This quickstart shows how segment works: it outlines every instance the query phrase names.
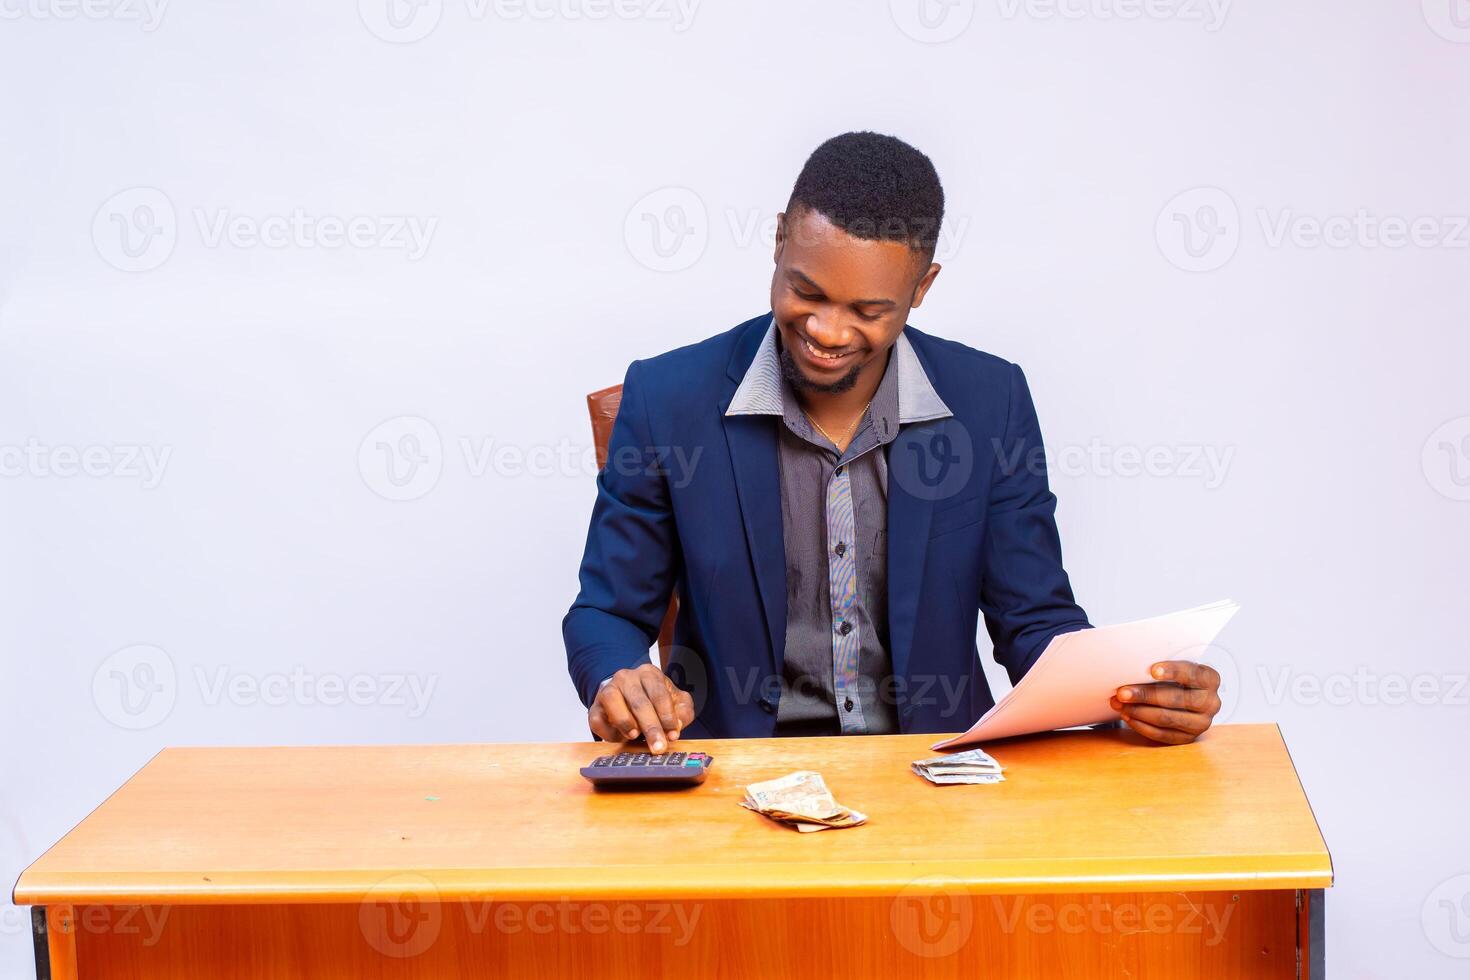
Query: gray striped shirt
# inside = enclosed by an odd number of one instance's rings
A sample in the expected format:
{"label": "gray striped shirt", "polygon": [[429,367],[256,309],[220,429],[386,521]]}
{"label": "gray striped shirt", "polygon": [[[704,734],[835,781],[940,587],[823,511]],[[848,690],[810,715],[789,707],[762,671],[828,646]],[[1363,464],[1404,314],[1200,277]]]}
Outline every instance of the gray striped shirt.
{"label": "gray striped shirt", "polygon": [[781,375],[775,328],[771,325],[726,414],[765,414],[779,417],[778,446],[787,586],[787,620],[781,696],[777,713],[777,734],[879,734],[899,731],[888,642],[887,605],[887,448],[903,424],[949,416],[905,336],[899,335],[874,398],[846,450],[841,452],[812,425]]}

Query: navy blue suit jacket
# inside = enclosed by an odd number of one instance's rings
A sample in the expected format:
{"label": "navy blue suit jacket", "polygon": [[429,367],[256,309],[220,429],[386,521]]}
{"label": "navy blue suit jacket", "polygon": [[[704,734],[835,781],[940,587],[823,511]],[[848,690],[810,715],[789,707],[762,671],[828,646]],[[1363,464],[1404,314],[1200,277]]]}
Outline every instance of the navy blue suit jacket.
{"label": "navy blue suit jacket", "polygon": [[[766,737],[774,734],[786,623],[786,584],[775,416],[724,416],[771,321],[767,312],[717,337],[630,365],[596,498],[580,574],[580,594],[562,623],[570,673],[584,704],[590,705],[603,678],[647,662],[674,587],[680,599],[669,675],[693,695],[697,716],[688,737]],[[894,694],[903,732],[963,731],[994,703],[976,649],[978,617],[983,612],[996,657],[1015,682],[1025,673],[1054,635],[1087,626],[1063,567],[1036,413],[1021,369],[1005,360],[907,327],[905,333],[952,417],[905,425],[888,448],[888,606]]]}

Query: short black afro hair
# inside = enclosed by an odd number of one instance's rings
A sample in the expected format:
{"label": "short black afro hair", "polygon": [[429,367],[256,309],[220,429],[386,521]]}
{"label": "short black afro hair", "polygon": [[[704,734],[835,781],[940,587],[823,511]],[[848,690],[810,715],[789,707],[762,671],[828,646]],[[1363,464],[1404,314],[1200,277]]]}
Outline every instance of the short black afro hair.
{"label": "short black afro hair", "polygon": [[825,141],[810,155],[796,181],[786,212],[793,214],[803,207],[816,211],[847,233],[860,239],[904,242],[927,262],[933,258],[944,210],[944,194],[937,172],[927,155],[895,137],[869,132],[848,132]]}

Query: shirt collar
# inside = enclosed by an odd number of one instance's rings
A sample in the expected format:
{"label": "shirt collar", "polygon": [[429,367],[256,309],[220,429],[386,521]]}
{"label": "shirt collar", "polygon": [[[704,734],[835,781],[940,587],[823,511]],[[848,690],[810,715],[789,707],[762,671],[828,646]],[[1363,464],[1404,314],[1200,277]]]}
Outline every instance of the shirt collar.
{"label": "shirt collar", "polygon": [[[784,393],[786,388],[780,366],[775,323],[772,319],[751,364],[741,381],[725,414],[729,416],[748,415],[785,415]],[[906,335],[901,333],[895,342],[888,370],[895,373],[898,389],[898,421],[900,425],[948,417],[953,414],[938,394]]]}

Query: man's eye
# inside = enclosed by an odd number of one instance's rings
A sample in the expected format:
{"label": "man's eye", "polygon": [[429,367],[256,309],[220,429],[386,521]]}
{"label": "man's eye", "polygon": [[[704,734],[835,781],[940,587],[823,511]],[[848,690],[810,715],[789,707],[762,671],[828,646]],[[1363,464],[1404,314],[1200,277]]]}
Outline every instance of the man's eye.
{"label": "man's eye", "polygon": [[792,287],[793,291],[799,298],[810,301],[817,301],[823,298],[820,294],[812,294],[804,292],[796,287]]}
{"label": "man's eye", "polygon": [[881,313],[870,313],[862,311],[858,311],[859,317],[865,321],[871,322],[880,319],[882,315]]}

